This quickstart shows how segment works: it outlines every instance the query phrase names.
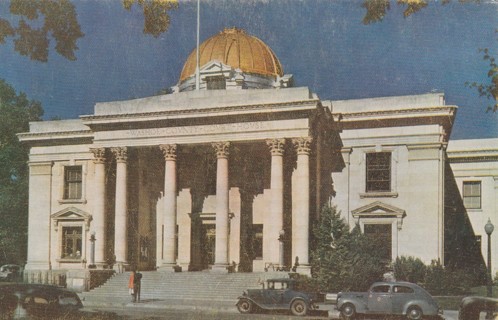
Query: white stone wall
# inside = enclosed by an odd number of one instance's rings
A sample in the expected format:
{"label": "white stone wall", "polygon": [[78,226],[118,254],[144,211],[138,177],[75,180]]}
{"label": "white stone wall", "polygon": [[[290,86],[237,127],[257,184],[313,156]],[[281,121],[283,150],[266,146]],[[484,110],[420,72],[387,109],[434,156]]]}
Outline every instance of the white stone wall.
{"label": "white stone wall", "polygon": [[[427,94],[423,95],[400,97],[388,97],[330,102],[329,107],[339,125],[345,128],[340,133],[343,145],[342,154],[345,165],[341,172],[332,173],[336,195],[331,201],[340,211],[352,229],[358,221],[361,228],[366,224],[392,223],[392,260],[399,256],[414,256],[429,264],[434,259],[444,260],[444,152],[446,136],[444,118],[437,120],[437,113],[453,112],[454,107],[444,107],[444,94]],[[391,152],[391,192],[373,195],[366,192],[366,152]],[[375,219],[362,214],[355,219],[352,213],[376,203],[380,203],[379,215]],[[405,214],[402,219],[395,218],[387,212],[392,208]]]}
{"label": "white stone wall", "polygon": [[477,209],[466,209],[466,213],[471,223],[475,235],[482,237],[481,247],[481,251],[485,262],[487,263],[487,254],[488,248],[487,235],[483,229],[489,218],[495,226],[495,230],[491,236],[492,259],[491,260],[493,278],[498,270],[498,139],[480,139],[478,140],[461,140],[451,141],[448,147],[448,155],[451,163],[451,167],[461,196],[463,197],[463,183],[466,181],[477,181],[481,182],[481,208]]}

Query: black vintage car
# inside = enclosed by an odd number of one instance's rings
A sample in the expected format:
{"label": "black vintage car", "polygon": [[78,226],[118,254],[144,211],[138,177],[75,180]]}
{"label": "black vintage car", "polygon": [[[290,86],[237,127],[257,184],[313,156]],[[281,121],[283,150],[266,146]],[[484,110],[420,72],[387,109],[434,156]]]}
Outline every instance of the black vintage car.
{"label": "black vintage car", "polygon": [[310,310],[314,310],[319,308],[315,305],[314,296],[315,295],[295,290],[297,282],[293,279],[285,278],[279,279],[271,279],[267,280],[266,289],[264,285],[262,289],[249,289],[243,293],[243,295],[238,297],[238,301],[236,305],[240,313],[246,314],[255,312],[259,310],[290,310],[295,316],[305,316]]}
{"label": "black vintage car", "polygon": [[7,284],[0,284],[0,319],[7,319],[30,318],[55,319],[61,317],[70,317],[76,313],[84,306],[76,293],[66,289],[48,285],[38,284],[13,283]]}
{"label": "black vintage car", "polygon": [[22,280],[22,267],[18,265],[12,264],[8,264],[0,267],[0,281],[17,281]]}
{"label": "black vintage car", "polygon": [[482,317],[480,316],[489,313],[491,319],[496,319],[496,315],[498,314],[498,299],[494,298],[483,297],[475,296],[472,296],[463,298],[460,304],[459,313],[459,320],[478,320]]}

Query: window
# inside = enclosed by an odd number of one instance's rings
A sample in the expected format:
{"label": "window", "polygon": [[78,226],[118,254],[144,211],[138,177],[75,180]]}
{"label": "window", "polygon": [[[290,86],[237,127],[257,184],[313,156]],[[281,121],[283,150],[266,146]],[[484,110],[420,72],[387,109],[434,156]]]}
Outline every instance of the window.
{"label": "window", "polygon": [[466,181],[464,182],[463,183],[463,196],[464,206],[468,209],[480,209],[481,207],[481,182],[479,181]]}
{"label": "window", "polygon": [[394,289],[394,293],[414,293],[414,290],[412,288],[403,286],[394,286],[393,291]]}
{"label": "window", "polygon": [[366,192],[391,192],[391,152],[377,152],[375,153],[366,153]]}
{"label": "window", "polygon": [[62,258],[67,259],[80,259],[82,250],[82,227],[63,227],[62,252]]}
{"label": "window", "polygon": [[82,195],[82,166],[66,166],[64,172],[64,199],[81,199]]}
{"label": "window", "polygon": [[381,285],[373,287],[371,291],[375,293],[389,293],[390,289],[390,286],[388,285]]}
{"label": "window", "polygon": [[263,257],[263,225],[261,224],[254,224],[253,227],[253,249],[254,259],[262,259]]}
{"label": "window", "polygon": [[207,89],[210,90],[221,90],[226,89],[226,84],[224,76],[214,76],[210,77],[207,77],[206,79],[207,85]]}
{"label": "window", "polygon": [[376,244],[379,256],[386,261],[390,261],[392,258],[392,224],[364,224],[364,234],[372,240]]}

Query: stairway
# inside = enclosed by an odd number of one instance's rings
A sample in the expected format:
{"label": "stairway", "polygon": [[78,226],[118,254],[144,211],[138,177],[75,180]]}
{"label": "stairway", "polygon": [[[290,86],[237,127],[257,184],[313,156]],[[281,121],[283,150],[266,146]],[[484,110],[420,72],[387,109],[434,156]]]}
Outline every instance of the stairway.
{"label": "stairway", "polygon": [[[251,288],[261,288],[260,282],[270,278],[277,278],[288,277],[287,273],[277,272],[253,273],[234,273],[222,274],[210,272],[182,272],[176,273],[155,271],[142,272],[142,280],[141,301],[145,303],[155,303],[163,301],[176,301],[181,304],[210,305],[214,304],[235,305],[237,298],[245,290]],[[84,305],[88,306],[117,305],[125,305],[131,301],[128,288],[129,271],[121,274],[116,274],[103,285],[81,295]]]}

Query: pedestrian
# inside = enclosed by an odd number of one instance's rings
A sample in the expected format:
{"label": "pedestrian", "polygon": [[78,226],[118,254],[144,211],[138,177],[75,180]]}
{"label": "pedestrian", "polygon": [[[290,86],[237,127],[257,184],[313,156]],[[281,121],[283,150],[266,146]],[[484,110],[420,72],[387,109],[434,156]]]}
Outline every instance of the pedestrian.
{"label": "pedestrian", "polygon": [[141,287],[141,283],[142,275],[141,273],[137,271],[134,275],[134,295],[135,299],[133,300],[140,302]]}
{"label": "pedestrian", "polygon": [[129,290],[129,293],[132,297],[132,302],[136,302],[136,297],[134,288],[135,278],[135,271],[133,270],[131,274],[130,274],[128,286]]}

